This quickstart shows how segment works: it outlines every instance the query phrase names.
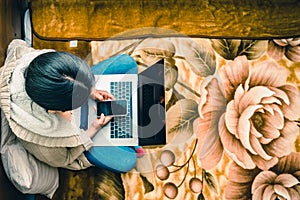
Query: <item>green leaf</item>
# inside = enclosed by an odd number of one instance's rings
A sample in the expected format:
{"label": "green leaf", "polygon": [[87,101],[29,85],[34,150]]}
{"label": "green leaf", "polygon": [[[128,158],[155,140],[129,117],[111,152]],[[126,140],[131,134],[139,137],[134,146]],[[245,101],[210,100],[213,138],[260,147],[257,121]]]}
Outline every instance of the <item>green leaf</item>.
{"label": "green leaf", "polygon": [[154,188],[153,184],[149,182],[147,178],[141,175],[140,176],[141,178],[145,189],[145,193],[148,193],[154,190]]}
{"label": "green leaf", "polygon": [[205,200],[205,198],[202,192],[198,195],[197,200]]}
{"label": "green leaf", "polygon": [[204,170],[203,174],[203,178],[208,186],[210,190],[211,190],[216,193],[218,193],[216,180],[215,180],[214,176],[210,173]]}
{"label": "green leaf", "polygon": [[174,87],[173,90],[172,95],[170,99],[167,103],[166,106],[166,110],[168,111],[170,107],[174,105],[178,100],[183,99],[184,99],[184,96],[179,93]]}
{"label": "green leaf", "polygon": [[234,60],[234,58],[238,55],[238,51],[241,41],[241,40],[223,39],[211,39],[212,46],[215,51],[224,58],[228,60]]}
{"label": "green leaf", "polygon": [[184,132],[185,134],[192,135],[193,133],[193,121],[199,116],[198,111],[198,105],[194,100],[188,99],[182,99],[178,101],[171,107],[170,107],[167,113],[168,124],[167,128],[168,134],[178,134]]}
{"label": "green leaf", "polygon": [[175,58],[179,58],[185,60],[189,65],[194,73],[199,76],[206,77],[206,76],[214,74],[214,73],[216,69],[216,58],[215,53],[212,47],[210,42],[206,39],[198,40],[196,41],[190,38],[174,38],[170,40],[172,40],[176,48],[176,53]]}
{"label": "green leaf", "polygon": [[268,41],[266,40],[242,40],[239,49],[239,55],[246,55],[249,61],[250,60],[254,60],[260,57],[267,49]]}
{"label": "green leaf", "polygon": [[237,57],[245,54],[248,60],[253,60],[259,58],[267,49],[268,40],[247,40],[227,39],[211,39],[212,46],[213,48],[219,55],[228,60],[233,60]]}
{"label": "green leaf", "polygon": [[178,70],[177,66],[173,65],[175,66],[167,66],[166,64],[165,73],[165,86],[167,90],[172,89],[170,88],[174,88],[173,87],[177,81],[178,77]]}
{"label": "green leaf", "polygon": [[211,46],[202,44],[198,44],[196,45],[192,45],[191,47],[191,51],[185,58],[186,61],[190,64],[191,68],[192,71],[197,75],[204,77],[214,74],[214,73],[216,69],[216,59],[215,54]]}
{"label": "green leaf", "polygon": [[137,45],[133,52],[133,55],[140,57],[144,64],[148,66],[150,66],[158,61],[163,58],[170,58],[174,56],[175,52],[175,48],[172,42],[167,39],[163,38],[147,38]]}

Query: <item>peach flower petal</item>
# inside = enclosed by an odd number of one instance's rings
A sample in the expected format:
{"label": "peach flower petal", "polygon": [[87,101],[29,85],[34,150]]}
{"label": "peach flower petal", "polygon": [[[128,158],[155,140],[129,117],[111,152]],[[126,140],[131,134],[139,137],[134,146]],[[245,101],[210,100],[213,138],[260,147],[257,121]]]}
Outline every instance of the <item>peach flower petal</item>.
{"label": "peach flower petal", "polygon": [[264,136],[258,131],[257,130],[254,126],[252,121],[250,121],[250,134],[256,137],[257,138],[261,138]]}
{"label": "peach flower petal", "polygon": [[[299,163],[300,157],[300,153],[296,152],[293,152],[289,154],[289,155],[282,158],[280,160],[276,166],[275,170],[279,172],[286,172],[294,174],[296,176],[297,171],[300,171],[300,161]],[[299,193],[300,191],[300,184],[299,186]],[[300,180],[299,177],[297,178]],[[300,176],[300,174],[298,175]]]}
{"label": "peach flower petal", "polygon": [[273,113],[267,112],[264,114],[263,118],[264,124],[268,126],[272,126],[276,129],[280,129],[279,130],[283,129],[284,125],[284,118],[282,112],[274,111],[273,109]]}
{"label": "peach flower petal", "polygon": [[269,97],[266,97],[261,100],[261,104],[275,104],[282,105],[282,102],[277,98],[273,96]]}
{"label": "peach flower petal", "polygon": [[300,185],[298,185],[294,187],[300,195]]}
{"label": "peach flower petal", "polygon": [[203,109],[204,104],[206,104],[208,92],[206,89],[207,83],[208,85],[208,81],[209,80],[205,79],[201,82],[200,88],[200,92],[201,96],[200,101],[198,107],[198,111],[201,118],[203,118],[202,107]]}
{"label": "peach flower petal", "polygon": [[233,97],[234,92],[241,83],[245,83],[249,75],[249,67],[246,56],[239,56],[234,59],[234,61],[230,61],[228,62],[228,66],[223,67],[220,71],[220,73],[225,92],[225,96],[227,100],[231,100]]}
{"label": "peach flower petal", "polygon": [[276,93],[266,87],[262,86],[255,86],[245,93],[243,97],[241,99],[239,105],[239,110],[238,108],[239,113],[242,113],[244,109],[251,105],[256,105],[260,103],[262,99],[266,97],[270,97]]}
{"label": "peach flower petal", "polygon": [[240,101],[243,96],[244,96],[245,92],[245,91],[242,84],[240,84],[236,90],[234,96],[234,102],[235,110],[238,110]]}
{"label": "peach flower petal", "polygon": [[241,142],[243,146],[247,149],[253,154],[255,154],[255,152],[251,146],[250,143],[250,137],[249,139],[250,131],[250,122],[249,120],[254,113],[257,109],[262,108],[262,105],[251,105],[244,110],[239,119],[238,126],[238,134]]}
{"label": "peach flower petal", "polygon": [[225,112],[226,105],[226,101],[219,87],[218,81],[216,78],[206,79],[201,85],[201,95],[204,95],[202,100],[204,99],[204,102],[200,101],[199,108],[200,118],[194,121],[194,130],[199,141],[198,146],[197,152],[203,168],[208,169],[212,168],[219,162],[222,157],[223,153],[223,148],[219,138],[218,130],[218,126],[220,115]]}
{"label": "peach flower petal", "polygon": [[255,155],[259,155],[261,157],[265,160],[271,160],[272,158],[272,156],[271,156],[266,153],[258,139],[255,136],[251,135],[250,136],[250,141],[251,145],[256,153]]}
{"label": "peach flower petal", "polygon": [[300,46],[293,46],[295,47],[288,48],[285,53],[286,57],[292,61],[295,62],[300,62]]}
{"label": "peach flower petal", "polygon": [[270,169],[272,167],[277,164],[279,159],[276,157],[272,157],[272,159],[268,160],[263,159],[262,157],[253,155],[252,158],[254,162],[259,169],[266,170]]}
{"label": "peach flower petal", "polygon": [[262,199],[265,200],[271,200],[271,199],[275,192],[274,190],[274,186],[272,185],[268,185],[265,189],[263,193]]}
{"label": "peach flower petal", "polygon": [[275,179],[277,176],[277,174],[271,171],[262,171],[262,172],[258,174],[255,178],[253,182],[251,190],[253,194],[255,190],[256,190],[261,186],[265,184],[269,184],[273,183]]}
{"label": "peach flower petal", "polygon": [[244,194],[246,194],[249,187],[248,185],[236,183],[234,182],[228,182],[226,186],[225,193],[225,199],[232,200],[249,200],[249,197]]}
{"label": "peach flower petal", "polygon": [[211,114],[212,113],[207,113],[204,117],[204,119],[198,118],[194,121],[194,130],[198,139],[197,155],[202,164],[202,167],[207,170],[212,168],[216,166],[221,159],[223,154],[223,148],[221,143],[219,137],[217,130],[218,124],[212,125],[213,120],[212,122],[210,119],[211,118],[207,116]]}
{"label": "peach flower petal", "polygon": [[[251,157],[246,150],[242,145],[239,140],[238,140],[227,130],[225,126],[224,119],[222,119],[221,121],[220,119],[219,128],[220,138],[224,148],[224,150],[237,164],[246,169],[251,169],[255,168],[255,164],[252,159]],[[221,118],[225,118],[223,114]]]}
{"label": "peach flower petal", "polygon": [[257,169],[259,168],[252,169],[254,170],[249,170],[241,168],[240,166],[233,162],[230,166],[229,169],[229,174],[228,174],[230,181],[238,183],[242,183],[240,184],[243,185],[252,182],[254,178],[261,170]]}
{"label": "peach flower petal", "polygon": [[219,140],[218,130],[218,121],[214,120],[208,120],[211,118],[207,116],[211,114],[212,113],[206,113],[204,119],[199,118],[199,122],[198,120],[199,125],[197,129],[196,135],[198,139],[198,149],[200,149],[200,154],[198,155],[200,158],[206,156],[214,144]]}
{"label": "peach flower petal", "polygon": [[298,191],[293,188],[288,188],[289,195],[291,200],[299,198],[300,194],[299,192],[298,194]]}
{"label": "peach flower petal", "polygon": [[265,104],[264,106],[264,110],[272,114],[273,115],[274,115],[274,111],[272,107],[272,105],[275,105],[273,104]]}
{"label": "peach flower petal", "polygon": [[268,88],[274,92],[275,92],[274,96],[281,99],[285,104],[290,105],[290,102],[289,97],[283,90],[273,87],[269,86]]}
{"label": "peach flower petal", "polygon": [[[193,123],[193,130],[198,140],[197,151],[197,155],[199,155],[204,143],[204,141],[207,136],[208,131],[211,125],[211,120],[210,113],[207,113],[205,117],[203,119],[200,117],[196,118]],[[217,131],[216,129],[213,131]]]}
{"label": "peach flower petal", "polygon": [[253,196],[252,194],[252,199],[259,200],[266,200],[262,198],[264,197],[263,196],[265,189],[270,185],[266,184],[261,184],[263,185],[259,185],[254,191],[252,191]]}
{"label": "peach flower petal", "polygon": [[274,187],[274,189],[276,193],[277,194],[286,199],[287,200],[291,200],[287,189],[281,185],[277,184],[275,184]]}
{"label": "peach flower petal", "polygon": [[[263,62],[265,63],[258,64],[253,70],[250,77],[250,86],[257,86],[259,85],[264,86],[268,86],[279,87],[285,84],[286,82],[287,76],[287,72],[283,67],[279,67],[278,65],[273,62]],[[277,75],[280,74],[280,76]]]}
{"label": "peach flower petal", "polygon": [[282,47],[285,47],[289,45],[289,39],[274,39],[273,42],[278,45]]}
{"label": "peach flower petal", "polygon": [[260,138],[259,139],[260,143],[264,144],[268,144],[274,140],[272,138],[268,138],[262,137]]}
{"label": "peach flower petal", "polygon": [[199,156],[204,153],[200,150],[201,152],[198,151],[199,159],[201,163],[202,168],[206,170],[209,170],[213,168],[218,164],[221,159],[223,155],[223,148],[220,140],[217,140],[211,147],[208,152],[205,152],[205,155]]}
{"label": "peach flower petal", "polygon": [[212,125],[211,114],[213,113],[206,113],[204,116],[204,118],[200,118],[200,117],[194,120],[193,125],[193,129],[195,133],[197,138],[198,138],[198,148],[204,142],[202,142],[207,135],[208,134],[213,133],[214,135],[216,131],[217,133],[217,127],[214,125]]}
{"label": "peach flower petal", "polygon": [[298,171],[292,174],[296,177],[298,177],[296,178],[300,180],[300,171]]}
{"label": "peach flower petal", "polygon": [[292,187],[300,183],[298,179],[292,175],[290,174],[286,174],[285,173],[278,175],[278,176],[275,180],[276,183],[282,185],[287,188]]}
{"label": "peach flower petal", "polygon": [[280,60],[283,56],[285,52],[285,48],[281,46],[280,46],[273,41],[271,41],[273,40],[269,41],[268,45],[268,49],[267,51],[270,56],[276,60]]}
{"label": "peach flower petal", "polygon": [[264,105],[264,108],[265,110],[273,115],[275,114],[276,111],[280,116],[283,120],[284,118],[284,116],[280,107],[279,106],[281,105],[273,104],[267,104],[269,105]]}
{"label": "peach flower petal", "polygon": [[285,125],[282,131],[281,132],[281,137],[272,141],[270,144],[265,146],[265,149],[267,153],[271,155],[275,155],[278,157],[286,156],[287,155],[293,150],[294,142],[296,140],[298,132],[299,132],[299,128],[294,122],[286,121]]}
{"label": "peach flower petal", "polygon": [[218,80],[216,78],[212,78],[210,82],[205,82],[207,81],[202,82],[201,87],[206,87],[201,89],[201,95],[204,95],[203,99],[202,100],[202,96],[199,104],[199,114],[201,118],[203,118],[205,113],[210,112],[216,111],[221,113],[221,114],[225,111],[226,105],[226,100],[223,95],[221,90],[220,89],[218,84]]}
{"label": "peach flower petal", "polygon": [[239,115],[236,109],[235,108],[235,104],[234,99],[227,104],[225,115],[225,120],[226,126],[229,132],[236,136],[239,140],[239,137],[237,131],[237,126],[239,119]]}
{"label": "peach flower petal", "polygon": [[271,124],[269,123],[265,123],[263,127],[262,125],[261,132],[265,138],[274,139],[279,138],[281,134],[280,131]]}
{"label": "peach flower petal", "polygon": [[286,118],[290,120],[298,120],[296,119],[300,118],[300,93],[297,89],[297,88],[291,85],[286,85],[280,88],[282,89],[282,90],[286,92],[286,93],[289,97],[291,103],[288,105],[284,104],[282,107],[283,113]]}
{"label": "peach flower petal", "polygon": [[293,47],[300,45],[300,38],[291,38],[287,39],[289,45]]}

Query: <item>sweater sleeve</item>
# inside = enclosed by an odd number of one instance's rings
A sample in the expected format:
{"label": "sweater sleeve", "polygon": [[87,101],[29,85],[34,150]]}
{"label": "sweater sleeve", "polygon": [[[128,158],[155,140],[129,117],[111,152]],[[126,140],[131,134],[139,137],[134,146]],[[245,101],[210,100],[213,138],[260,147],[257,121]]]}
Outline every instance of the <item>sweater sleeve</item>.
{"label": "sweater sleeve", "polygon": [[93,143],[91,139],[87,133],[83,130],[81,130],[81,134],[80,137],[82,141],[83,147],[84,145],[85,150],[89,150],[93,145]]}
{"label": "sweater sleeve", "polygon": [[50,166],[57,167],[65,168],[73,170],[78,170],[85,169],[91,166],[93,165],[87,160],[87,159],[84,154],[86,150],[86,148],[82,145],[75,147],[70,148],[62,147],[47,147],[35,144],[21,140],[21,142],[28,151],[38,159],[50,165]]}

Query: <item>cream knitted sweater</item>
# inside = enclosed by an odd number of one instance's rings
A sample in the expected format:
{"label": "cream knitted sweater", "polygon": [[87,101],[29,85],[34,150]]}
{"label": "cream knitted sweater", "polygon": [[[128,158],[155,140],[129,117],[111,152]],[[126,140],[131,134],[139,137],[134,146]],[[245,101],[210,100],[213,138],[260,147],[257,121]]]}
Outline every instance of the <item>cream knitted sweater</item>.
{"label": "cream knitted sweater", "polygon": [[7,52],[7,57],[4,66],[0,68],[0,105],[9,123],[10,128],[19,139],[26,149],[38,159],[54,167],[61,167],[75,170],[84,169],[92,165],[85,157],[83,152],[87,150],[92,146],[92,142],[86,133],[78,128],[75,123],[71,123],[57,115],[47,113],[45,109],[36,104],[30,99],[25,91],[24,82],[25,84],[24,71],[35,57],[43,53],[55,50],[36,50],[27,46],[27,42],[18,39],[12,41],[9,46]]}

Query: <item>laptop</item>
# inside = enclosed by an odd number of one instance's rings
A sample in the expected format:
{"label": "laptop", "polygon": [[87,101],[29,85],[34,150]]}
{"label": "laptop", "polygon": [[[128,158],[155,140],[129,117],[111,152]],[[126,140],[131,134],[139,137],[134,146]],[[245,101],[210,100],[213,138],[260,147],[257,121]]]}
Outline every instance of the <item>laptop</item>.
{"label": "laptop", "polygon": [[[164,73],[165,69],[164,62],[164,58],[138,74],[115,74],[95,75],[96,83],[95,88],[99,90],[104,90],[109,92],[114,96],[116,100],[122,101],[126,101],[126,114],[120,115],[115,115],[112,120],[99,130],[93,139],[94,146],[135,146],[139,145],[143,146],[150,145],[162,145],[166,143],[165,112],[165,100]],[[97,116],[94,108],[97,107],[97,103],[93,100],[89,100],[88,104],[81,107],[80,122],[80,128],[87,129],[88,127]]]}

